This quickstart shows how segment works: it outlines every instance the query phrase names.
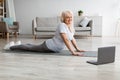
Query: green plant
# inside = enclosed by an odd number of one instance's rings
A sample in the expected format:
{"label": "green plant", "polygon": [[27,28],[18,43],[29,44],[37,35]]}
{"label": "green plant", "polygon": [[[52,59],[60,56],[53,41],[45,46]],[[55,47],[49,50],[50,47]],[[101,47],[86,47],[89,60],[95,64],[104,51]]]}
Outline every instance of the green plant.
{"label": "green plant", "polygon": [[79,10],[78,13],[79,17],[83,12],[82,10]]}
{"label": "green plant", "polygon": [[83,13],[83,11],[81,10],[79,10],[78,13]]}

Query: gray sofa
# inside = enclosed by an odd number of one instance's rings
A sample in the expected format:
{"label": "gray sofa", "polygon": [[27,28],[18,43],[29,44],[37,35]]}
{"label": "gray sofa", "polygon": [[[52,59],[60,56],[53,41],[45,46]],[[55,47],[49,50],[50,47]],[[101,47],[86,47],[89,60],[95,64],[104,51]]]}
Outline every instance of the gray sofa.
{"label": "gray sofa", "polygon": [[[33,38],[35,38],[36,39],[38,35],[54,35],[55,31],[57,27],[60,22],[60,18],[58,17],[36,17],[36,18],[32,20],[32,30]],[[88,36],[92,35],[92,31],[93,21],[91,20],[89,21],[86,27],[83,27],[79,25],[81,21],[86,17],[84,16],[80,16],[82,17],[77,16],[75,18],[74,16],[74,21],[75,35],[90,35]]]}

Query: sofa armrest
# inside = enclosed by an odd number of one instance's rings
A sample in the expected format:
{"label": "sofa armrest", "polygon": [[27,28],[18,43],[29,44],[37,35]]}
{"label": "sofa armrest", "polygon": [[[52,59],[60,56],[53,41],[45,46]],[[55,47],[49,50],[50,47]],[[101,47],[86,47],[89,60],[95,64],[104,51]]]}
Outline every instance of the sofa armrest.
{"label": "sofa armrest", "polygon": [[0,25],[0,32],[9,32],[8,24],[6,22],[2,22],[1,20]]}
{"label": "sofa armrest", "polygon": [[88,24],[89,27],[91,28],[90,35],[92,35],[92,31],[93,25],[93,20],[90,20]]}
{"label": "sofa armrest", "polygon": [[36,35],[36,29],[37,27],[36,18],[32,20],[32,34],[35,35]]}

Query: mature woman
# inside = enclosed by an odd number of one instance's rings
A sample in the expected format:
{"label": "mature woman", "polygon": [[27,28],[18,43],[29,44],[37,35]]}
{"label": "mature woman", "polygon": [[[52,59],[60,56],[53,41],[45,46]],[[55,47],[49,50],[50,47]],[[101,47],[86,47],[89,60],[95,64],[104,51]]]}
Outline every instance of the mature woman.
{"label": "mature woman", "polygon": [[[5,49],[16,50],[24,50],[31,51],[46,52],[59,52],[64,49],[65,46],[68,48],[72,55],[78,56],[82,56],[84,54],[79,53],[83,51],[84,50],[80,50],[77,45],[76,42],[75,37],[74,39],[74,34],[75,30],[74,30],[72,18],[73,18],[72,13],[69,11],[64,11],[63,13],[62,11],[61,18],[61,22],[58,26],[56,30],[55,35],[52,39],[47,39],[49,40],[43,41],[45,42],[39,45],[28,44],[24,44],[14,45],[13,41],[12,43],[9,43],[9,47],[7,44],[7,48],[5,45]],[[75,49],[77,50],[74,50]]]}

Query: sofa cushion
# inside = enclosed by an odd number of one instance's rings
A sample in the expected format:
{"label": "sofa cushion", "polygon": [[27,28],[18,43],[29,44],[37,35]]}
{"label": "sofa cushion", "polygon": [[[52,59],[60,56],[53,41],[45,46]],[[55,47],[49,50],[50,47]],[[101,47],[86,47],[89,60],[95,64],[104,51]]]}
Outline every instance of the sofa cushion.
{"label": "sofa cushion", "polygon": [[57,27],[57,26],[59,22],[58,23],[58,18],[56,17],[50,17],[52,18],[48,17],[42,17],[44,18],[40,17],[36,17],[36,23],[38,27],[48,27],[46,28],[51,27]]}
{"label": "sofa cushion", "polygon": [[15,29],[19,28],[15,25],[11,25],[10,27],[9,25],[9,29]]}
{"label": "sofa cushion", "polygon": [[57,27],[46,27],[48,28],[44,27],[38,27],[37,26],[36,31],[43,32],[55,32]]}
{"label": "sofa cushion", "polygon": [[75,29],[75,31],[87,31],[91,30],[91,27],[74,27]]}
{"label": "sofa cushion", "polygon": [[79,23],[80,28],[81,27],[87,27],[88,24],[91,19],[90,19],[86,17]]}

